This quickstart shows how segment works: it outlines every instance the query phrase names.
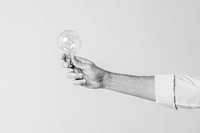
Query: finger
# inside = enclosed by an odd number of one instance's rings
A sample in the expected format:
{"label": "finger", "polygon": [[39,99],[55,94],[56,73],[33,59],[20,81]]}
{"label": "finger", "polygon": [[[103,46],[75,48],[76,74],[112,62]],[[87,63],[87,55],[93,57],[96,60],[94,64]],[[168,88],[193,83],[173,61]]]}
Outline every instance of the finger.
{"label": "finger", "polygon": [[77,60],[75,56],[72,56],[72,62],[74,66],[78,68],[83,69],[87,67],[87,64],[84,63],[78,60]]}
{"label": "finger", "polygon": [[86,59],[81,57],[75,56],[75,57],[79,62],[88,64],[92,62]]}
{"label": "finger", "polygon": [[63,53],[61,57],[62,60],[65,61],[66,61],[67,57],[67,55]]}
{"label": "finger", "polygon": [[73,68],[73,64],[72,64],[70,59],[69,58],[67,59],[63,62],[63,67],[66,68]]}
{"label": "finger", "polygon": [[70,68],[74,68],[74,66],[71,62],[71,60],[66,61],[68,62],[68,67]]}
{"label": "finger", "polygon": [[62,66],[65,68],[68,68],[69,66],[68,62],[63,62]]}
{"label": "finger", "polygon": [[67,77],[71,79],[76,79],[74,80],[78,79],[82,79],[83,78],[83,74],[81,73],[69,73],[68,72]]}
{"label": "finger", "polygon": [[63,54],[62,53],[61,60],[65,60],[66,56],[67,55]]}
{"label": "finger", "polygon": [[70,57],[70,56],[64,53],[63,53],[61,57],[62,60],[69,63]]}
{"label": "finger", "polygon": [[73,84],[76,85],[82,85],[86,84],[86,80],[84,79],[80,80],[74,80]]}
{"label": "finger", "polygon": [[74,73],[74,69],[70,68],[66,68],[66,72],[69,73]]}
{"label": "finger", "polygon": [[74,67],[74,72],[77,73],[82,73],[81,69],[75,68]]}

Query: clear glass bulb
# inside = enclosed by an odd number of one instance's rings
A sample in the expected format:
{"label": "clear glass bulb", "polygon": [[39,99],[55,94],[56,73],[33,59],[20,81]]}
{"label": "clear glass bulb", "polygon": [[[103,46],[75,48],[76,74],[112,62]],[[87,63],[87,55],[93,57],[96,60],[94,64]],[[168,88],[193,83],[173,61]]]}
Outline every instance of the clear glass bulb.
{"label": "clear glass bulb", "polygon": [[59,49],[69,57],[71,58],[72,55],[76,54],[76,53],[78,50],[81,44],[81,41],[79,35],[75,32],[71,30],[66,30],[64,31],[59,35],[57,43],[58,43],[58,45]]}

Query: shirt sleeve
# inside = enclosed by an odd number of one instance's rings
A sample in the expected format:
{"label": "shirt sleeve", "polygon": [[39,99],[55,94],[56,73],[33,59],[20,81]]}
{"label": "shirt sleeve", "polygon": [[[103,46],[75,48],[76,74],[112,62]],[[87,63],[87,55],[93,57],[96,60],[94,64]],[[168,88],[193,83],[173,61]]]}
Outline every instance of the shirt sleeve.
{"label": "shirt sleeve", "polygon": [[173,109],[184,108],[192,109],[196,108],[200,108],[200,77],[191,77],[187,75],[184,74],[180,75],[176,75],[170,74],[168,75],[156,75],[155,78],[155,88],[156,102],[163,105]]}
{"label": "shirt sleeve", "polygon": [[170,74],[166,75],[156,75],[155,78],[155,90],[156,102],[167,107],[174,109],[176,109],[175,100],[174,82],[174,76],[173,74]]}

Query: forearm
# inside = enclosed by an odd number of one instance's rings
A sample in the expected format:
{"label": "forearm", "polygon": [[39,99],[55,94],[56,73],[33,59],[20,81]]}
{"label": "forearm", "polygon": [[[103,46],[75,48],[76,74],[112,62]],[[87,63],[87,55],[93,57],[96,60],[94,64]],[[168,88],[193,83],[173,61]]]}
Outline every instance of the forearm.
{"label": "forearm", "polygon": [[112,90],[123,93],[131,95],[142,98],[154,101],[156,100],[155,95],[155,77],[153,76],[137,76],[121,74],[113,73],[109,73],[103,82],[103,88],[105,89]]}

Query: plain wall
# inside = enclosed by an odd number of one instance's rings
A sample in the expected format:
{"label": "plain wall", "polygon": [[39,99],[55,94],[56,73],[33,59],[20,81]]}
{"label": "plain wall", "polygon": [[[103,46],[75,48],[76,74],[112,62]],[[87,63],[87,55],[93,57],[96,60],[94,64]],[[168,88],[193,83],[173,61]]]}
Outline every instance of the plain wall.
{"label": "plain wall", "polygon": [[200,0],[86,0],[5,0],[0,0],[0,112],[0,132],[3,133],[135,133],[171,133],[175,132],[180,133],[199,133],[200,129],[200,110],[182,110],[177,111],[164,107],[153,102],[107,90],[93,90],[73,85],[71,80],[67,79],[65,70],[62,67],[61,54],[58,49],[56,43],[58,35],[64,30],[69,29],[76,31],[80,34],[82,41],[82,45],[77,55],[87,58],[95,62],[98,66],[110,71],[135,75],[143,75],[166,74],[170,73],[177,74],[183,73],[195,76],[200,76],[200,36]]}

